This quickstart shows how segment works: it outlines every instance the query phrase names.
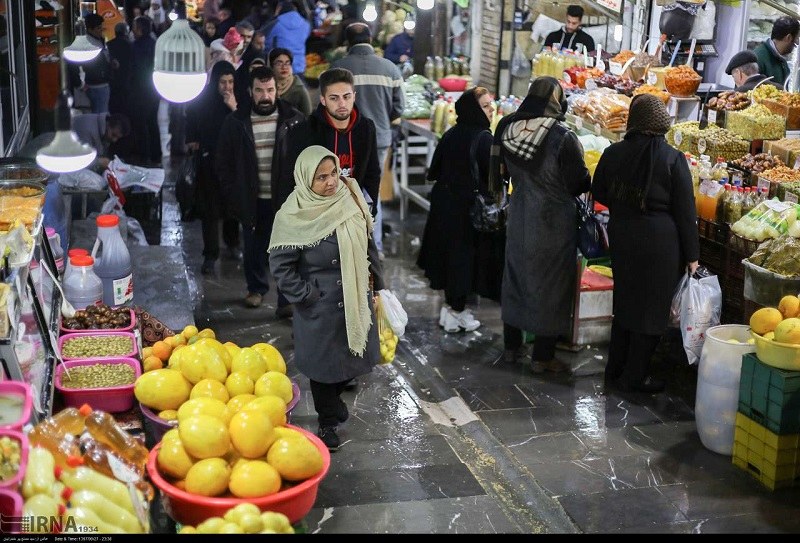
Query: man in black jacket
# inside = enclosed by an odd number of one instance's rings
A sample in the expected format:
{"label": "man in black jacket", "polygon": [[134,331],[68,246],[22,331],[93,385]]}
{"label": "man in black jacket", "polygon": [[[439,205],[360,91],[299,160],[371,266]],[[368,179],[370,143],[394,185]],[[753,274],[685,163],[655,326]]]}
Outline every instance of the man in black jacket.
{"label": "man in black jacket", "polygon": [[568,49],[580,52],[578,45],[582,46],[587,52],[591,52],[595,50],[595,43],[592,37],[580,28],[584,11],[582,7],[578,5],[570,5],[567,9],[567,14],[564,27],[560,30],[552,32],[547,36],[544,42],[544,47],[550,47],[555,45],[562,49]]}
{"label": "man in black jacket", "polygon": [[[109,113],[110,85],[112,77],[112,67],[110,54],[106,46],[103,34],[103,18],[99,15],[91,13],[84,18],[87,41],[100,48],[100,53],[91,61],[80,64],[70,64],[70,75],[72,87],[79,87],[87,94],[91,107],[91,113]],[[84,79],[81,83],[79,72],[82,68],[84,73]]]}
{"label": "man in black jacket", "polygon": [[[378,200],[381,173],[378,157],[375,126],[372,120],[362,116],[354,105],[355,99],[354,75],[349,70],[341,68],[332,68],[322,73],[319,78],[320,92],[320,103],[315,111],[304,122],[299,124],[290,131],[290,163],[294,163],[301,151],[310,145],[322,145],[339,157],[342,175],[354,178],[371,201],[371,209],[374,217]],[[282,204],[294,188],[294,183],[291,179],[291,185],[279,187],[277,203]]]}
{"label": "man in black jacket", "polygon": [[[243,263],[248,292],[245,298],[245,306],[253,308],[260,306],[264,295],[269,289],[267,251],[275,213],[280,208],[277,200],[278,188],[293,182],[293,161],[287,160],[287,131],[304,119],[303,114],[278,97],[273,70],[262,65],[250,72],[249,103],[240,104],[238,109],[227,116],[220,131],[215,158],[215,166],[223,196],[223,204],[229,216],[235,216],[242,223],[242,236],[244,244]],[[275,313],[281,318],[291,316],[292,308],[278,291],[278,309]]]}

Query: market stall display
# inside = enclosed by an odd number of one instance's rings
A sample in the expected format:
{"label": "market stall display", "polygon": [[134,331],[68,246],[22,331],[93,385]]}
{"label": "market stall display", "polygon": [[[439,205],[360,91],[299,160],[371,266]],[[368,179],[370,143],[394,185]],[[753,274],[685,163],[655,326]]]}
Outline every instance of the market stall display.
{"label": "market stall display", "polygon": [[726,128],[746,140],[771,140],[784,138],[786,130],[785,118],[774,114],[762,104],[753,104],[743,110],[729,110],[726,114]]}
{"label": "market stall display", "polygon": [[727,161],[731,161],[741,157],[749,151],[750,144],[733,132],[714,125],[709,125],[704,129],[700,129],[700,123],[695,121],[688,121],[673,125],[666,135],[666,139],[671,145],[684,152],[688,152],[694,155],[705,154],[716,157],[722,157]]}
{"label": "market stall display", "polygon": [[650,94],[654,95],[660,99],[666,104],[669,100],[671,96],[668,92],[654,85],[646,84],[638,87],[634,89],[632,95],[635,96],[641,94]]}
{"label": "market stall display", "polygon": [[695,96],[700,84],[702,81],[702,77],[690,67],[686,65],[682,65],[677,67],[672,67],[665,70],[664,83],[667,91],[672,95],[678,97],[690,97]]}
{"label": "market stall display", "polygon": [[781,159],[784,164],[792,167],[796,165],[798,156],[800,156],[800,139],[794,138],[781,138],[783,139],[768,141],[764,142],[764,152],[768,153]]}
{"label": "market stall display", "polygon": [[630,97],[614,92],[610,89],[596,89],[576,98],[570,105],[570,112],[613,132],[625,132],[630,104]]}

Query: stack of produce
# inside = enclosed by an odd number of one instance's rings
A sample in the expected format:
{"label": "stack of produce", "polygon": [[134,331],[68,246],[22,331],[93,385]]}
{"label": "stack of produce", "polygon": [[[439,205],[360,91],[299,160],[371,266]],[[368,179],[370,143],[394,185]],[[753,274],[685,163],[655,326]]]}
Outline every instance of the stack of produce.
{"label": "stack of produce", "polygon": [[414,74],[401,84],[405,98],[405,102],[402,117],[406,119],[426,119],[431,117],[431,104],[428,97],[432,82],[428,79],[418,74]]}
{"label": "stack of produce", "polygon": [[183,534],[223,534],[246,533],[262,533],[293,534],[295,531],[286,515],[273,511],[262,512],[257,506],[251,503],[242,503],[228,510],[223,517],[211,517],[196,526],[184,525],[178,533]]}
{"label": "stack of produce", "polygon": [[322,56],[317,53],[310,53],[306,55],[306,69],[304,73],[304,78],[315,80],[319,78],[320,74],[329,69],[330,65]]}
{"label": "stack of produce", "polygon": [[800,237],[800,223],[796,220],[800,214],[800,205],[786,202],[779,202],[775,200],[768,200],[760,203],[748,213],[731,226],[731,232],[743,238],[760,242],[770,238],[777,238],[787,233],[793,237]]}
{"label": "stack of produce", "polygon": [[748,154],[731,162],[731,166],[751,174],[758,174],[779,166],[784,166],[783,162],[779,157],[766,153],[759,153],[754,155]]}
{"label": "stack of produce", "polygon": [[781,185],[785,183],[790,183],[800,181],[800,170],[796,170],[782,165],[763,172],[759,177],[761,179],[769,180],[769,196],[774,197],[780,194],[785,194],[785,190],[780,190]]}
{"label": "stack of produce", "polygon": [[[674,147],[684,152],[688,152],[694,155],[706,154],[710,156],[721,156],[727,161],[732,161],[746,154],[750,147],[749,143],[730,131],[714,125],[710,125],[701,130],[697,121],[688,121],[673,125],[666,135],[667,141]],[[705,143],[705,150],[701,152],[697,147],[701,140]]]}
{"label": "stack of produce", "polygon": [[766,100],[778,100],[785,92],[772,85],[764,84],[759,86],[751,92],[752,98],[756,103],[760,103]]}
{"label": "stack of produce", "polygon": [[778,274],[789,277],[796,277],[800,276],[800,259],[797,258],[800,253],[800,241],[797,236],[787,233],[776,238],[768,240],[759,246],[759,248],[747,259],[750,263]]}
{"label": "stack of produce", "polygon": [[784,138],[779,140],[764,142],[764,151],[781,158],[786,165],[792,166],[796,164],[798,157],[800,157],[800,139],[792,138]]}
{"label": "stack of produce", "polygon": [[732,91],[724,91],[716,97],[712,97],[707,103],[707,107],[712,110],[719,111],[736,111],[744,109],[751,105],[751,100],[747,93]]}
{"label": "stack of produce", "polygon": [[630,102],[629,97],[615,93],[609,89],[598,89],[576,98],[571,105],[572,113],[611,131],[622,133],[626,128]]}
{"label": "stack of produce", "polygon": [[682,65],[677,67],[667,68],[665,75],[665,84],[666,88],[673,96],[684,97],[690,97],[695,95],[702,79],[700,75],[690,67],[686,65]]}
{"label": "stack of produce", "polygon": [[786,123],[784,118],[773,113],[762,104],[754,104],[745,109],[738,111],[728,110],[726,128],[737,134],[746,140],[771,140],[783,138],[786,130]]}
{"label": "stack of produce", "polygon": [[633,96],[641,94],[650,94],[654,95],[663,101],[665,104],[669,101],[670,95],[667,91],[663,90],[656,86],[647,84],[640,86],[633,91]]}

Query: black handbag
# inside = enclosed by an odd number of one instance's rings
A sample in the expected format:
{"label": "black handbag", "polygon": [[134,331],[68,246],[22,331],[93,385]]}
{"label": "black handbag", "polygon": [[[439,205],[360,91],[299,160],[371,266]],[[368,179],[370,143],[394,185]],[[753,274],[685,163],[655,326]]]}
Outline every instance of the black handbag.
{"label": "black handbag", "polygon": [[186,157],[184,162],[179,171],[176,183],[176,198],[178,202],[180,210],[181,220],[185,222],[189,222],[195,219],[197,215],[196,204],[196,179],[197,163],[199,160],[199,152],[192,152]]}
{"label": "black handbag", "polygon": [[609,246],[608,236],[606,227],[593,212],[593,201],[590,196],[585,200],[580,197],[576,197],[577,215],[578,243],[578,248],[585,258],[590,259],[602,257],[607,255]]}
{"label": "black handbag", "polygon": [[471,173],[475,186],[473,196],[473,201],[470,208],[470,217],[473,228],[477,231],[491,233],[505,230],[506,222],[507,208],[508,204],[506,191],[504,189],[501,196],[497,201],[480,193],[479,188],[480,175],[476,157],[477,144],[480,134],[473,139],[470,149],[470,167]]}

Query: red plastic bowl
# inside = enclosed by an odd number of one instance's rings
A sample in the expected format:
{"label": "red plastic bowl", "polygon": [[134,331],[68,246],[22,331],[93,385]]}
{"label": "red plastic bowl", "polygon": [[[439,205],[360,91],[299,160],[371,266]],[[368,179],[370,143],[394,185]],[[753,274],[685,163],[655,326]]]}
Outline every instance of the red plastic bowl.
{"label": "red plastic bowl", "polygon": [[[89,404],[92,408],[110,413],[117,413],[126,411],[132,408],[134,403],[134,391],[135,381],[141,374],[141,365],[137,359],[125,357],[110,357],[106,358],[78,359],[65,360],[64,365],[58,365],[55,370],[54,385],[61,395],[66,406],[79,408],[84,404]],[[68,370],[74,367],[95,365],[97,364],[126,364],[132,367],[134,371],[134,382],[128,385],[98,388],[66,388],[61,384],[65,365]]]}
{"label": "red plastic bowl", "polygon": [[25,473],[27,465],[29,449],[29,442],[26,434],[16,430],[5,429],[7,430],[0,430],[0,437],[7,436],[19,442],[20,446],[20,457],[19,468],[16,474],[12,477],[4,481],[0,481],[0,489],[11,491],[16,491]]}
{"label": "red plastic bowl", "polygon": [[157,470],[157,456],[161,443],[155,445],[148,456],[147,471],[151,481],[159,489],[164,509],[173,520],[185,525],[195,526],[210,517],[221,517],[230,509],[242,503],[252,503],[264,511],[273,511],[283,513],[293,525],[303,519],[314,506],[319,485],[328,472],[330,465],[330,453],[322,441],[315,435],[299,427],[288,425],[286,426],[304,434],[318,448],[323,458],[323,468],[318,474],[292,487],[272,495],[259,498],[208,497],[188,493],[177,488],[164,479]]}
{"label": "red plastic bowl", "polygon": [[22,397],[23,402],[21,415],[17,420],[8,424],[0,426],[0,431],[9,430],[14,430],[21,431],[22,427],[29,421],[32,411],[32,392],[29,384],[19,381],[10,381],[0,381],[0,395],[17,396]]}
{"label": "red plastic bowl", "polygon": [[466,79],[456,78],[443,78],[438,80],[438,84],[444,91],[449,92],[463,92],[466,88],[468,83]]}
{"label": "red plastic bowl", "polygon": [[[160,441],[165,433],[171,429],[177,428],[177,421],[168,421],[161,418],[152,410],[143,404],[139,403],[140,409],[145,417],[153,426],[153,433],[156,441]],[[286,413],[288,423],[290,420],[291,412],[299,401],[300,395],[300,388],[296,383],[292,382],[293,397],[287,406]]]}
{"label": "red plastic bowl", "polygon": [[2,517],[2,525],[0,533],[21,533],[21,528],[19,520],[7,520],[11,517],[17,517],[17,519],[22,516],[24,503],[22,496],[14,490],[6,488],[0,488],[0,517]]}

